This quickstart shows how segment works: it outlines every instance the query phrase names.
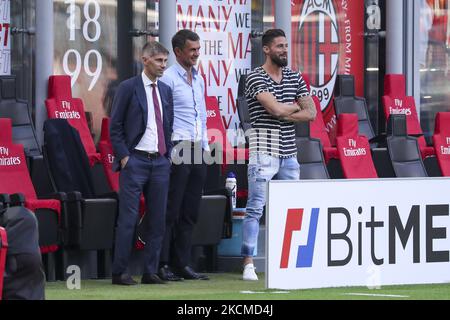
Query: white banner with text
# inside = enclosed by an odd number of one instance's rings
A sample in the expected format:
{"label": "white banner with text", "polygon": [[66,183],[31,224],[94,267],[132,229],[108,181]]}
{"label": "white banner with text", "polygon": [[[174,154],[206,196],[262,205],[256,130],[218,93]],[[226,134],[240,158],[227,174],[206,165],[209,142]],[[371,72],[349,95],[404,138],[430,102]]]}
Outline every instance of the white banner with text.
{"label": "white banner with text", "polygon": [[232,145],[244,142],[243,137],[236,136],[239,128],[239,121],[236,103],[238,83],[241,75],[249,73],[251,66],[251,1],[245,0],[219,1],[201,0],[177,0],[177,23],[178,29],[189,29],[195,32],[200,36],[201,52],[200,59],[198,66],[200,73],[204,75],[206,79],[207,95],[217,97],[222,121],[227,133],[228,139]]}
{"label": "white banner with text", "polygon": [[449,203],[450,178],[429,178],[427,179],[391,179],[316,181],[273,181],[269,183],[266,224],[266,250],[267,254],[266,277],[266,288],[293,289],[356,286],[366,286],[370,288],[379,288],[384,285],[443,283],[450,283],[450,226]]}

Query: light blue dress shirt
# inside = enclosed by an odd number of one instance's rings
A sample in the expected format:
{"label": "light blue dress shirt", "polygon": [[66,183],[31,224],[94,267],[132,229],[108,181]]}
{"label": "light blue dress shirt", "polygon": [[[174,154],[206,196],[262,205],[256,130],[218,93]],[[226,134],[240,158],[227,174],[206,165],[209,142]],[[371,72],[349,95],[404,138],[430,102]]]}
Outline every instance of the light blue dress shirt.
{"label": "light blue dress shirt", "polygon": [[174,105],[174,119],[172,140],[176,141],[180,140],[201,141],[203,149],[209,151],[206,122],[205,85],[203,77],[199,75],[197,69],[193,68],[192,73],[192,87],[187,80],[187,72],[179,63],[175,62],[172,66],[167,69],[159,80],[167,84],[172,89]]}

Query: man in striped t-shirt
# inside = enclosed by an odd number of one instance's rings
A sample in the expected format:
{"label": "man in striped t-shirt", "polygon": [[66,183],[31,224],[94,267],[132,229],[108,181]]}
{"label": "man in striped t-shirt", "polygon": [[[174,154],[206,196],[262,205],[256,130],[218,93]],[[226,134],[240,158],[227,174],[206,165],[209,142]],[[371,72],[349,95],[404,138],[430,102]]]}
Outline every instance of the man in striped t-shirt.
{"label": "man in striped t-shirt", "polygon": [[298,180],[300,175],[300,169],[297,160],[297,150],[295,142],[295,133],[294,122],[314,120],[316,113],[315,105],[310,96],[305,82],[299,73],[287,68],[288,45],[285,33],[279,29],[272,29],[265,32],[262,38],[262,46],[266,59],[264,64],[254,70],[247,76],[245,93],[248,105],[252,129],[249,136],[250,148],[250,153],[248,169],[248,197],[245,220],[243,226],[243,241],[241,253],[244,258],[244,265],[243,280],[258,280],[253,263],[253,253],[259,233],[259,221],[263,213],[263,208],[266,202],[266,189],[268,181],[275,177],[281,180]]}

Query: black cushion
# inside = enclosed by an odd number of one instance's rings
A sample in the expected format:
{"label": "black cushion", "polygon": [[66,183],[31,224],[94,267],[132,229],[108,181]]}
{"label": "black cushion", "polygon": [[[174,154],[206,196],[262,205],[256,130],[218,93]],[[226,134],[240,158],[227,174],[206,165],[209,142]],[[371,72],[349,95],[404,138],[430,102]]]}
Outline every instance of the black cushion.
{"label": "black cushion", "polygon": [[400,114],[398,115],[391,115],[388,120],[387,131],[387,135],[390,136],[406,136],[407,134],[407,124],[406,115]]}
{"label": "black cushion", "polygon": [[251,129],[251,124],[250,119],[247,102],[245,97],[238,97],[237,100],[237,104],[238,114],[241,125],[244,132],[247,132],[247,130]]}
{"label": "black cushion", "polygon": [[238,84],[238,97],[244,97],[245,95],[245,89],[246,75],[244,74],[245,75],[241,75]]}
{"label": "black cushion", "polygon": [[15,76],[3,76],[1,77],[0,78],[0,88],[1,92],[0,93],[0,98],[3,99],[15,99],[16,97],[16,85]]}
{"label": "black cushion", "polygon": [[27,157],[32,157],[41,156],[41,152],[29,111],[29,107],[27,101],[16,99],[15,82],[15,76],[1,76],[0,79],[1,97],[0,102],[0,118],[11,118],[13,129],[13,139],[14,143],[21,144],[24,146],[24,150]]}
{"label": "black cushion", "polygon": [[335,93],[334,104],[336,116],[338,116],[343,113],[356,113],[358,116],[358,122],[359,134],[366,136],[369,141],[375,137],[375,133],[371,124],[368,112],[366,101],[364,98],[355,96],[354,85],[354,77],[351,75],[337,75],[337,84],[334,93]]}
{"label": "black cushion", "polygon": [[223,231],[223,227],[227,204],[227,197],[224,195],[203,195],[201,201],[198,219],[193,230],[192,241],[192,245],[217,245],[222,238]]}
{"label": "black cushion", "polygon": [[310,137],[310,123],[301,121],[302,122],[297,122],[295,123],[295,127],[296,137]]}
{"label": "black cushion", "polygon": [[353,97],[355,96],[354,83],[354,77],[351,75],[338,75],[334,91],[335,96],[349,96]]}
{"label": "black cushion", "polygon": [[88,158],[81,141],[78,131],[69,124],[66,119],[49,119],[44,122],[44,136],[46,155],[54,182],[58,191],[67,192],[80,191],[84,198],[93,198],[95,193],[89,162]]}
{"label": "black cushion", "polygon": [[417,138],[408,136],[407,134],[406,115],[390,115],[388,122],[388,129],[387,146],[390,158],[396,177],[427,177],[428,175],[422,160]]}
{"label": "black cushion", "polygon": [[326,168],[325,162],[324,160],[322,146],[320,140],[312,138],[307,136],[305,137],[296,137],[296,144],[298,152],[297,155],[297,159],[300,165],[300,179],[329,179],[329,174]]}

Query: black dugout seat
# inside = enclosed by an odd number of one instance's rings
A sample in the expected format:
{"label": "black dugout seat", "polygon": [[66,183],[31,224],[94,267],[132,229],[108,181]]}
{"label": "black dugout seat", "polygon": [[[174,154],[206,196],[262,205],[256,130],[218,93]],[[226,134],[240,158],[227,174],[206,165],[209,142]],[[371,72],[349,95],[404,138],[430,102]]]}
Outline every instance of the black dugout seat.
{"label": "black dugout seat", "polygon": [[67,229],[63,234],[66,247],[81,250],[97,250],[105,265],[98,265],[98,273],[100,277],[104,276],[109,273],[110,261],[106,258],[113,247],[113,237],[117,213],[117,201],[110,195],[99,195],[94,188],[89,161],[77,130],[70,125],[65,119],[49,119],[44,124],[44,157],[49,167],[52,184],[56,192],[67,192]]}
{"label": "black dugout seat", "polygon": [[12,138],[14,143],[23,145],[27,163],[34,186],[35,185],[37,193],[41,196],[49,192],[48,184],[48,178],[44,173],[47,171],[44,165],[41,149],[39,145],[30,113],[29,103],[26,100],[18,99],[16,95],[16,78],[13,74],[6,76],[0,76],[0,118],[10,118],[12,122]]}
{"label": "black dugout seat", "polygon": [[[237,107],[238,115],[240,122],[241,127],[244,131],[244,133],[248,131],[247,130],[251,129],[251,125],[248,107],[245,95],[245,87],[246,75],[241,75],[238,85],[238,93],[236,101]],[[246,135],[246,142],[248,146],[248,138]]]}
{"label": "black dugout seat", "polygon": [[407,124],[405,115],[401,114],[402,115],[390,115],[388,120],[387,135],[387,146],[389,155],[396,177],[426,177],[428,176],[422,159],[418,141],[416,137],[407,136]]}
{"label": "black dugout seat", "polygon": [[224,195],[203,195],[200,206],[198,219],[193,230],[192,241],[192,246],[202,246],[206,249],[207,265],[207,269],[210,271],[216,271],[217,259],[217,246],[223,237],[224,233],[224,222],[227,211],[227,207],[229,206],[230,198]]}
{"label": "black dugout seat", "polygon": [[368,110],[365,98],[355,96],[354,81],[354,75],[338,75],[336,85],[334,91],[334,102],[335,112],[337,117],[343,113],[355,113],[358,117],[358,131],[360,135],[364,135],[373,144],[371,140],[375,138],[375,134],[370,121]]}
{"label": "black dugout seat", "polygon": [[297,149],[297,158],[300,165],[300,179],[329,179],[329,174],[327,170],[323,153],[321,141],[318,139],[310,137],[310,122],[298,122],[296,125],[296,138],[295,138]]}
{"label": "black dugout seat", "polygon": [[9,118],[12,120],[13,140],[14,143],[23,145],[26,157],[30,157],[41,156],[42,154],[38,144],[34,128],[31,120],[29,108],[27,101],[16,98],[16,80],[15,76],[0,76],[0,118]]}

